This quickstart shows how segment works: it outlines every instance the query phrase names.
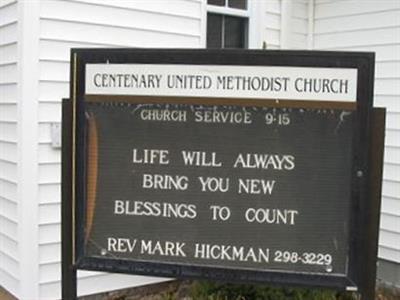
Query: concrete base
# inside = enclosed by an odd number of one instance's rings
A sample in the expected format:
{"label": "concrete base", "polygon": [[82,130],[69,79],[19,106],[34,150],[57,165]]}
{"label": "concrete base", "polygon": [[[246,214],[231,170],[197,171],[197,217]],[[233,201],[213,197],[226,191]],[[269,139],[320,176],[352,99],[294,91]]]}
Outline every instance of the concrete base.
{"label": "concrete base", "polygon": [[377,275],[377,280],[381,283],[388,286],[392,286],[398,288],[400,288],[400,264],[398,263],[393,262],[384,260],[379,260],[378,262]]}

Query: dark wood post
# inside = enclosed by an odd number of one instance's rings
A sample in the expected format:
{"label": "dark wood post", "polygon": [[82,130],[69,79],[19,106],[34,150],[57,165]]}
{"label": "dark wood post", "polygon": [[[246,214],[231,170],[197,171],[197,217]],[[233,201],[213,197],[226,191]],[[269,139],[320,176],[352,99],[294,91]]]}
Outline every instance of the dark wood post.
{"label": "dark wood post", "polygon": [[77,298],[77,271],[74,264],[73,257],[73,245],[72,241],[73,229],[72,222],[73,218],[72,203],[72,146],[72,102],[68,99],[63,99],[62,104],[62,187],[62,218],[62,230],[61,234],[62,238],[62,247],[61,252],[62,256],[62,300],[73,300]]}
{"label": "dark wood post", "polygon": [[378,239],[380,218],[381,196],[383,164],[384,147],[385,123],[386,110],[383,108],[374,108],[372,112],[371,124],[370,147],[370,166],[371,170],[369,179],[370,193],[369,197],[370,201],[368,209],[369,215],[365,217],[369,221],[366,230],[368,238],[366,240],[365,251],[367,252],[365,257],[368,263],[365,264],[364,276],[363,280],[364,286],[361,300],[371,300],[375,299],[376,276],[377,266]]}

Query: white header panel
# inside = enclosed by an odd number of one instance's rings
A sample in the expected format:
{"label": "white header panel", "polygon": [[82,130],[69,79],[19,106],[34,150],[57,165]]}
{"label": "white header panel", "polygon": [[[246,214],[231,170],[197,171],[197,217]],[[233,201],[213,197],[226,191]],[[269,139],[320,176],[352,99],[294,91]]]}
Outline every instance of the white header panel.
{"label": "white header panel", "polygon": [[197,97],[270,99],[355,102],[357,95],[357,69],[343,68],[289,67],[213,65],[181,65],[151,64],[86,64],[86,95],[123,95]]}

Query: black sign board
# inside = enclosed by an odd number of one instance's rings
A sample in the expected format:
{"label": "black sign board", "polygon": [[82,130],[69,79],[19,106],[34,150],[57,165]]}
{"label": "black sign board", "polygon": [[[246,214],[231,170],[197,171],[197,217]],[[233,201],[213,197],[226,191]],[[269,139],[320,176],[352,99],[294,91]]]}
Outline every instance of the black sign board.
{"label": "black sign board", "polygon": [[[64,258],[70,260],[71,269],[64,268],[64,278],[71,270],[82,269],[173,277],[213,278],[232,281],[263,282],[320,286],[361,291],[365,296],[375,273],[374,261],[376,257],[378,217],[370,218],[376,199],[371,199],[369,155],[372,105],[373,55],[361,53],[171,50],[97,50],[80,49],[72,51],[71,72],[71,105],[64,112],[64,130],[72,129],[71,134],[64,133],[63,204]],[[364,265],[374,274],[365,275]],[[64,241],[70,233],[71,243]]]}
{"label": "black sign board", "polygon": [[[251,269],[259,271],[274,270],[346,275],[348,256],[350,191],[352,150],[352,134],[353,114],[347,111],[232,107],[212,106],[103,104],[93,103],[87,105],[89,128],[89,156],[95,152],[95,159],[88,158],[88,184],[97,181],[89,205],[94,210],[86,228],[84,252],[89,257],[175,263],[188,265]],[[182,117],[176,122],[154,121],[150,119],[168,113]],[[242,122],[212,122],[212,116],[233,116]],[[92,129],[97,131],[94,143]]]}

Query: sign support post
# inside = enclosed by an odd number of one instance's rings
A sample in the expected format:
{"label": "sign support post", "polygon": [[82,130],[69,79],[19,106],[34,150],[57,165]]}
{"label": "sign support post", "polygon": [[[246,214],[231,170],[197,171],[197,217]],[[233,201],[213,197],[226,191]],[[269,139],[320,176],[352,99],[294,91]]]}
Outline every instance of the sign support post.
{"label": "sign support post", "polygon": [[[371,123],[370,147],[369,151],[370,157],[370,165],[371,169],[369,181],[370,191],[369,219],[367,231],[369,236],[365,238],[365,245],[367,260],[369,260],[377,262],[377,257],[378,251],[376,241],[378,240],[380,219],[381,196],[384,152],[385,124],[386,112],[386,108],[373,108],[372,112]],[[362,300],[374,299],[376,287],[376,280],[377,264],[366,264],[366,268],[363,273],[366,286],[362,295]]]}
{"label": "sign support post", "polygon": [[62,242],[62,275],[62,299],[75,300],[77,297],[77,271],[73,259],[73,247],[72,238],[73,234],[72,219],[73,214],[71,202],[72,196],[72,176],[71,172],[72,162],[72,157],[71,153],[72,145],[71,141],[72,127],[72,107],[70,99],[63,99],[62,102],[62,177],[62,226],[61,230]]}

